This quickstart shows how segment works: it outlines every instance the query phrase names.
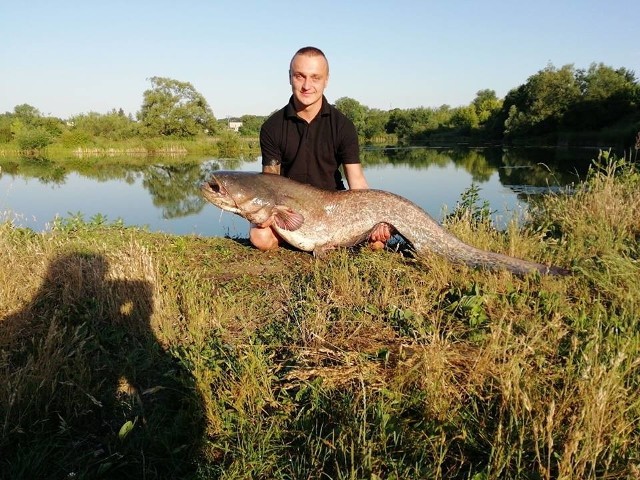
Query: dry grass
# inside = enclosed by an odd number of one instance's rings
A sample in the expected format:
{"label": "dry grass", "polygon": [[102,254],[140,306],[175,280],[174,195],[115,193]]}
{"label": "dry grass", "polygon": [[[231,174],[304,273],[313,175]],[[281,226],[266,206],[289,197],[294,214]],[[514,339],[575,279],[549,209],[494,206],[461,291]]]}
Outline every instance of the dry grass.
{"label": "dry grass", "polygon": [[262,255],[238,241],[162,235],[118,227],[77,225],[40,235],[5,224],[0,227],[0,374],[1,470],[6,478],[68,477],[81,478],[432,478],[514,479],[633,478],[639,468],[640,273],[638,263],[640,180],[633,166],[608,164],[572,196],[549,197],[526,228],[497,232],[483,224],[454,221],[449,227],[472,244],[513,255],[572,267],[575,275],[565,278],[531,276],[521,279],[504,272],[490,273],[453,266],[436,257],[418,261],[389,252],[335,251],[323,262],[287,249]]}

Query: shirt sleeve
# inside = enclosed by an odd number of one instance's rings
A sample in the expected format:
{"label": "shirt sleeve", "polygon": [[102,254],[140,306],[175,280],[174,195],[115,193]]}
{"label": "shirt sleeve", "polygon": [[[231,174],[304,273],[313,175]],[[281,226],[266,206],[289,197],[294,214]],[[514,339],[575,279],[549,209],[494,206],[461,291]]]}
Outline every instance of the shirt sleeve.
{"label": "shirt sleeve", "polygon": [[359,150],[359,142],[356,129],[353,123],[344,116],[343,122],[339,131],[339,142],[337,152],[338,162],[344,164],[351,164],[360,163]]}
{"label": "shirt sleeve", "polygon": [[271,166],[280,165],[282,162],[282,153],[280,147],[279,140],[274,138],[275,137],[273,129],[269,129],[269,123],[264,123],[260,131],[260,144],[262,159],[262,166]]}

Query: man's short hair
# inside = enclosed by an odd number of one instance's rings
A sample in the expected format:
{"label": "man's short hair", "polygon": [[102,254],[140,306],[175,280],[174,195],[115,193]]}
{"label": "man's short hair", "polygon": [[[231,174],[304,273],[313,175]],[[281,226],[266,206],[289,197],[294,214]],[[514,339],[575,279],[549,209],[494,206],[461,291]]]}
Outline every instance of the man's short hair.
{"label": "man's short hair", "polygon": [[327,59],[323,51],[316,47],[311,46],[307,46],[299,49],[293,56],[290,63],[289,74],[291,77],[291,66],[295,57],[299,55],[314,56],[320,56],[324,58],[327,65],[327,74],[329,70],[329,64]]}

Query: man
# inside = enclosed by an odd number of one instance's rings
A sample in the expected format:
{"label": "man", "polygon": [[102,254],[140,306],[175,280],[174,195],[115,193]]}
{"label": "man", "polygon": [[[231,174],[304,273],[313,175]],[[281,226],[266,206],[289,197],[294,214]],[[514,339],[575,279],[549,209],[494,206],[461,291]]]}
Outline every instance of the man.
{"label": "man", "polygon": [[[304,47],[297,51],[290,62],[289,77],[292,93],[289,103],[270,117],[261,128],[260,141],[262,156],[262,173],[277,174],[324,189],[345,189],[339,167],[342,166],[349,188],[354,189],[364,189],[368,187],[359,158],[359,148],[356,128],[350,120],[327,102],[323,94],[329,79],[328,62],[323,52],[315,47]],[[280,242],[278,235],[267,225],[252,225],[250,231],[250,241],[256,248],[265,251],[277,248]],[[370,243],[373,249],[382,248],[391,235],[389,225],[379,224],[370,235]]]}

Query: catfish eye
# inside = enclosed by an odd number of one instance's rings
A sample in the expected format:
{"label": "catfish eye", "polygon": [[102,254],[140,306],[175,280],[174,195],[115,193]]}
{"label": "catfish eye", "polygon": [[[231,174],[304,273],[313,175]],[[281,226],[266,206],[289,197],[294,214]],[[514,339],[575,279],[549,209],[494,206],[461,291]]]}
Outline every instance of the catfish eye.
{"label": "catfish eye", "polygon": [[210,181],[209,184],[209,188],[210,186],[211,190],[217,193],[220,193],[221,189],[219,184],[218,183],[214,181]]}

